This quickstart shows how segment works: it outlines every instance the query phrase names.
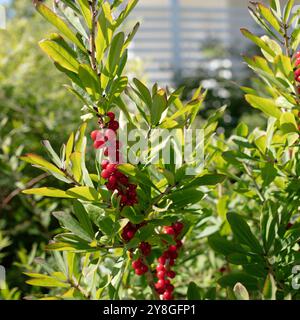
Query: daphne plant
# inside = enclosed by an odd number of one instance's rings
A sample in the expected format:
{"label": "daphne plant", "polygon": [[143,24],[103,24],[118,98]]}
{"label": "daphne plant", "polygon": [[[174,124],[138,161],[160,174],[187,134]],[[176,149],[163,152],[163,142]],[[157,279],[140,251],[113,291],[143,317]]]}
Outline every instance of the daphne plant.
{"label": "daphne plant", "polygon": [[[200,201],[210,189],[225,179],[224,175],[204,169],[198,173],[199,160],[196,156],[190,161],[176,161],[178,153],[182,154],[185,133],[191,129],[206,94],[199,88],[189,102],[185,103],[179,99],[183,88],[173,91],[161,88],[156,84],[150,89],[138,79],[131,80],[125,75],[128,56],[128,47],[138,29],[138,23],[127,36],[122,30],[122,24],[137,4],[138,0],[130,0],[125,6],[122,1],[90,0],[54,1],[54,10],[39,1],[34,1],[37,11],[59,31],[40,42],[40,46],[53,62],[55,67],[70,78],[71,84],[65,87],[83,102],[82,124],[76,134],[72,133],[58,155],[48,140],[43,142],[51,161],[34,154],[23,155],[22,159],[55,177],[66,184],[66,188],[41,187],[23,191],[27,195],[64,198],[72,204],[62,211],[53,213],[63,227],[46,248],[53,253],[54,261],[52,266],[43,263],[44,273],[26,273],[30,278],[27,283],[52,289],[43,299],[68,299],[72,298],[93,299],[137,297],[169,300],[176,298],[176,266],[184,254],[181,249],[186,235],[198,219]],[[217,126],[217,120],[225,112],[223,108],[203,123],[201,141],[196,137],[191,139],[206,149]],[[135,145],[131,140],[137,135],[146,142],[144,149]],[[165,136],[159,140],[158,130],[175,130],[174,136]],[[95,158],[95,169],[88,169],[85,160]],[[94,126],[89,139],[86,135],[87,122]],[[118,138],[121,134],[126,137],[126,129],[129,137],[125,143]],[[168,160],[162,154],[167,148],[170,152]],[[191,156],[199,148],[190,150]],[[160,140],[157,144],[148,142]],[[133,159],[130,164],[127,158]]]}
{"label": "daphne plant", "polygon": [[259,47],[261,54],[254,57],[244,57],[247,64],[257,75],[255,88],[242,88],[246,93],[246,99],[253,107],[262,111],[267,119],[267,129],[257,128],[250,133],[247,124],[240,123],[235,134],[226,142],[219,142],[220,157],[215,158],[216,167],[230,178],[231,182],[227,191],[223,190],[218,205],[224,220],[224,225],[220,232],[211,236],[209,242],[212,248],[225,256],[228,264],[222,271],[223,275],[219,280],[219,284],[228,290],[228,297],[234,297],[233,287],[238,282],[247,288],[251,299],[299,299],[299,293],[295,285],[295,266],[299,265],[299,167],[299,70],[298,49],[300,41],[298,26],[293,27],[299,16],[299,12],[292,12],[294,1],[288,1],[283,10],[279,1],[271,1],[270,8],[260,3],[254,3],[249,9],[254,19],[265,31],[266,35],[260,37],[243,28],[242,33]]}

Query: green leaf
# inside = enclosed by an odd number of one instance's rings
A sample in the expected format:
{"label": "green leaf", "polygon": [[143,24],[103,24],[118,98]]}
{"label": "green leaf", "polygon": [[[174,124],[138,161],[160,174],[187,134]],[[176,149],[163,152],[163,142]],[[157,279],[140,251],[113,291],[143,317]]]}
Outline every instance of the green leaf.
{"label": "green leaf", "polygon": [[32,195],[37,195],[49,197],[62,198],[73,198],[73,196],[67,194],[66,191],[61,190],[59,189],[47,187],[43,187],[41,188],[36,188],[23,190],[22,193]]}
{"label": "green leaf", "polygon": [[279,32],[281,31],[281,27],[280,24],[277,19],[273,14],[271,10],[262,4],[260,2],[258,5],[259,10],[262,15],[270,24],[275,30]]}
{"label": "green leaf", "polygon": [[238,241],[242,244],[246,245],[254,251],[252,252],[254,252],[258,254],[262,254],[263,252],[262,248],[259,242],[256,238],[252,233],[249,226],[248,225],[243,218],[243,217],[235,213],[232,213],[232,212],[227,214],[227,219],[229,223],[233,233],[237,241]]}
{"label": "green leaf", "polygon": [[54,212],[53,214],[62,224],[65,228],[73,233],[80,238],[86,241],[91,242],[94,238],[84,229],[83,228],[76,219],[72,217],[69,213],[65,212]]}
{"label": "green leaf", "polygon": [[146,86],[140,81],[136,78],[134,78],[133,81],[140,94],[139,96],[141,99],[146,105],[150,110],[152,106],[152,98],[150,92]]}
{"label": "green leaf", "polygon": [[238,284],[237,282],[235,286],[234,285],[233,291],[238,301],[239,300],[249,300],[250,298],[249,299],[249,294],[247,290],[242,284],[238,282]]}
{"label": "green leaf", "polygon": [[178,207],[184,207],[188,205],[194,204],[200,201],[204,197],[204,193],[200,191],[193,188],[186,188],[188,189],[177,190],[179,191],[174,191],[168,198],[173,201],[173,204]]}
{"label": "green leaf", "polygon": [[34,3],[37,10],[44,18],[62,32],[62,34],[66,36],[70,41],[74,43],[83,51],[85,51],[85,47],[83,45],[73,32],[64,21],[60,18],[51,10],[46,6],[40,2],[36,0],[34,2]]}
{"label": "green leaf", "polygon": [[99,16],[97,26],[97,33],[95,42],[96,48],[96,58],[98,63],[100,63],[103,58],[104,53],[108,46],[110,45],[113,33],[113,21],[112,19],[110,6],[108,2],[103,2],[101,8],[102,6],[102,10]]}
{"label": "green leaf", "polygon": [[225,180],[226,176],[221,174],[208,174],[201,176],[197,177],[191,181],[192,182],[187,183],[185,187],[200,186],[214,186],[218,184],[223,182]]}
{"label": "green leaf", "polygon": [[281,115],[281,112],[278,107],[277,107],[275,102],[271,99],[261,98],[261,97],[249,94],[245,95],[246,100],[249,104],[265,113],[266,115],[280,119]]}
{"label": "green leaf", "polygon": [[129,1],[127,5],[123,11],[120,14],[116,20],[116,28],[119,27],[128,16],[133,9],[134,9],[137,4],[139,0],[129,0]]}
{"label": "green leaf", "polygon": [[248,290],[257,290],[258,288],[258,282],[256,278],[247,274],[248,273],[240,272],[234,272],[232,273],[224,276],[219,279],[218,282],[221,286],[221,287],[225,288],[229,287],[233,288],[238,282],[242,284]]}
{"label": "green leaf", "polygon": [[31,279],[26,281],[26,283],[34,286],[49,287],[54,287],[69,288],[70,286],[70,284],[63,282],[57,279],[56,278],[41,274],[35,274],[37,275],[30,273],[24,273],[24,274],[29,276],[33,278]]}
{"label": "green leaf", "polygon": [[259,37],[253,34],[249,31],[246,29],[242,28],[241,30],[242,34],[253,42],[273,57],[277,56],[276,55],[272,49]]}
{"label": "green leaf", "polygon": [[265,283],[263,289],[263,294],[264,300],[276,300],[276,293],[277,289],[276,284],[274,278],[271,274],[268,274],[267,279],[266,277]]}
{"label": "green leaf", "polygon": [[91,221],[90,222],[89,216],[84,207],[79,201],[74,201],[73,207],[74,211],[75,214],[80,224],[85,231],[93,238],[94,236],[94,232]]}
{"label": "green leaf", "polygon": [[241,136],[242,137],[247,137],[249,132],[249,130],[247,124],[246,124],[243,122],[239,123],[239,124],[236,130],[237,130],[237,135]]}
{"label": "green leaf", "polygon": [[40,167],[46,170],[47,171],[53,172],[65,176],[65,174],[58,168],[54,165],[43,158],[35,154],[27,154],[25,155],[20,157],[20,159],[26,162]]}
{"label": "green leaf", "polygon": [[94,97],[95,101],[99,98],[100,92],[100,88],[101,86],[99,78],[97,76],[90,66],[86,64],[80,64],[78,71],[78,74],[80,79],[88,94]]}
{"label": "green leaf", "polygon": [[110,74],[113,75],[116,73],[117,67],[120,60],[121,54],[122,54],[122,50],[125,38],[123,32],[121,32],[114,36],[114,37],[112,41],[108,56],[108,60],[107,69]]}
{"label": "green leaf", "polygon": [[42,143],[51,157],[52,160],[59,168],[63,166],[63,164],[60,158],[57,154],[52,147],[50,142],[47,140],[43,140]]}
{"label": "green leaf", "polygon": [[190,300],[202,300],[201,293],[201,288],[197,286],[194,282],[190,282],[188,286],[187,295],[187,299]]}
{"label": "green leaf", "polygon": [[233,253],[237,253],[238,252],[242,253],[246,253],[244,249],[239,245],[232,242],[233,241],[229,241],[224,237],[222,237],[218,234],[214,234],[208,238],[208,242],[211,247],[213,250],[222,254],[225,256],[227,256]]}
{"label": "green leaf", "polygon": [[89,2],[88,0],[77,0],[78,3],[83,16],[86,23],[90,31],[92,28],[92,16],[90,7]]}
{"label": "green leaf", "polygon": [[74,133],[71,133],[71,134],[67,142],[66,147],[66,167],[68,166],[71,154],[73,150],[74,142]]}
{"label": "green leaf", "polygon": [[54,61],[59,65],[64,68],[75,73],[78,73],[79,64],[77,60],[63,47],[56,42],[54,41],[45,39],[39,42],[39,45],[44,52]]}
{"label": "green leaf", "polygon": [[72,164],[72,171],[74,179],[78,182],[80,182],[82,178],[81,160],[81,153],[79,152],[75,152],[70,155],[70,159]]}
{"label": "green leaf", "polygon": [[152,105],[150,110],[151,116],[151,122],[153,125],[157,125],[160,122],[161,116],[164,110],[166,109],[167,105],[167,99],[166,94],[164,90],[160,90],[153,96],[153,100]]}
{"label": "green leaf", "polygon": [[95,189],[90,187],[86,187],[82,186],[83,187],[75,187],[67,190],[66,193],[71,197],[81,199],[87,201],[100,201],[101,197],[99,192]]}
{"label": "green leaf", "polygon": [[281,114],[280,121],[280,129],[285,133],[298,132],[298,127],[294,114],[291,112],[285,112]]}
{"label": "green leaf", "polygon": [[294,3],[296,1],[292,0],[288,0],[288,1],[285,7],[284,12],[284,19],[283,19],[285,23],[287,23],[289,19],[291,13],[292,7],[293,9]]}

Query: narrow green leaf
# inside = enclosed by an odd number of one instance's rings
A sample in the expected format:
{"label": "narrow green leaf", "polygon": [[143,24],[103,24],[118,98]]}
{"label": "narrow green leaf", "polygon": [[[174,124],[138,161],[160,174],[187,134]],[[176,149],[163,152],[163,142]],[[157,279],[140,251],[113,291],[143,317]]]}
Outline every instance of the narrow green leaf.
{"label": "narrow green leaf", "polygon": [[248,94],[245,96],[246,101],[255,108],[259,109],[260,110],[266,114],[266,115],[280,119],[281,115],[281,111],[279,109],[276,105],[275,101],[274,101],[271,99],[262,98],[254,95]]}
{"label": "narrow green leaf", "polygon": [[66,229],[74,233],[75,235],[84,240],[90,242],[93,240],[93,237],[92,237],[84,230],[76,219],[72,217],[69,213],[65,212],[54,212],[53,214],[62,224]]}
{"label": "narrow green leaf", "polygon": [[44,52],[54,61],[59,65],[66,69],[75,73],[78,73],[79,64],[77,60],[63,47],[56,42],[55,42],[51,40],[43,40],[39,42],[39,45]]}
{"label": "narrow green leaf", "polygon": [[262,254],[263,252],[262,248],[259,242],[253,234],[250,229],[250,228],[243,218],[243,217],[235,213],[231,213],[233,212],[227,214],[227,219],[229,223],[233,233],[237,240],[238,241],[242,244],[246,245],[254,251],[255,253]]}
{"label": "narrow green leaf", "polygon": [[49,197],[62,198],[74,198],[70,195],[69,195],[64,191],[59,189],[47,187],[44,187],[40,188],[36,188],[23,190],[22,193],[32,195],[37,195]]}
{"label": "narrow green leaf", "polygon": [[85,47],[83,45],[73,32],[64,21],[60,18],[51,10],[46,6],[38,0],[34,0],[34,3],[37,10],[45,19],[53,25],[67,37],[70,41],[74,43],[83,51],[85,51]]}

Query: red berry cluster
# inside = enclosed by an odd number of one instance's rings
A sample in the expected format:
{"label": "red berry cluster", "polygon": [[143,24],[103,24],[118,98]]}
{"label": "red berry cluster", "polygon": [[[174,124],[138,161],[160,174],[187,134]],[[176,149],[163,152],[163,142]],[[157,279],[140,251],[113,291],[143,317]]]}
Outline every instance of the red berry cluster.
{"label": "red berry cluster", "polygon": [[167,250],[163,252],[163,253],[158,259],[159,264],[156,268],[156,273],[158,280],[155,285],[157,292],[162,296],[164,300],[173,300],[173,295],[174,287],[168,278],[173,279],[177,274],[170,268],[175,265],[175,260],[178,256],[178,252],[182,245],[182,241],[178,239],[179,236],[184,226],[183,223],[178,221],[174,223],[170,226],[165,226],[163,230],[164,233],[173,236],[176,241],[176,245],[170,245]]}
{"label": "red berry cluster", "polygon": [[121,235],[125,242],[129,242],[134,237],[136,232],[147,223],[145,222],[143,222],[139,224],[133,224],[130,222],[128,222],[123,229]]}
{"label": "red berry cluster", "polygon": [[104,160],[101,165],[102,167],[101,177],[107,180],[106,186],[108,190],[114,191],[116,190],[118,195],[120,199],[121,206],[132,206],[137,203],[137,191],[136,193],[137,186],[130,183],[128,177],[122,173],[123,172],[118,171],[117,164],[112,164],[107,161],[109,160]]}
{"label": "red berry cluster", "polygon": [[94,141],[94,148],[99,149],[104,148],[104,155],[109,157],[109,160],[106,159],[102,161],[101,167],[102,167],[101,177],[107,180],[106,187],[111,191],[117,191],[120,198],[121,206],[132,206],[137,203],[137,195],[136,191],[137,185],[129,183],[129,178],[118,170],[118,164],[123,161],[119,150],[120,146],[120,142],[116,137],[116,133],[119,127],[119,123],[115,119],[115,114],[112,112],[108,112],[107,116],[109,119],[108,123],[102,124],[103,130],[96,130],[91,133],[91,137]]}
{"label": "red berry cluster", "polygon": [[300,62],[300,51],[296,53],[296,58],[295,65],[296,69],[294,73],[295,77],[295,80],[300,83],[300,67],[299,69]]}
{"label": "red berry cluster", "polygon": [[148,266],[145,264],[144,259],[151,254],[152,247],[151,246],[148,242],[141,242],[139,246],[140,256],[136,261],[135,259],[132,263],[132,266],[135,271],[136,274],[140,276],[144,274],[148,271]]}

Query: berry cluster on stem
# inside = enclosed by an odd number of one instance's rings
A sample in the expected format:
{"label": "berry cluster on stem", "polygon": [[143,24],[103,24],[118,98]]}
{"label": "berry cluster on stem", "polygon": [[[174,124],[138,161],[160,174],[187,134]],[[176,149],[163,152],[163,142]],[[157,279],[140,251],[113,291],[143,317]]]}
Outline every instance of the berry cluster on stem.
{"label": "berry cluster on stem", "polygon": [[174,296],[173,295],[174,287],[171,283],[170,279],[175,278],[176,274],[172,269],[172,266],[174,266],[176,258],[178,257],[178,252],[182,246],[182,241],[178,239],[181,233],[184,226],[183,223],[178,221],[174,223],[170,226],[166,226],[162,229],[164,233],[172,236],[176,242],[176,244],[168,246],[168,247],[158,259],[159,264],[156,268],[156,275],[158,280],[155,285],[157,292],[161,295],[164,300],[173,300]]}

